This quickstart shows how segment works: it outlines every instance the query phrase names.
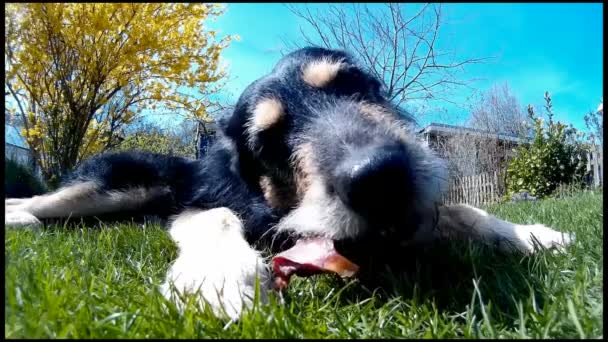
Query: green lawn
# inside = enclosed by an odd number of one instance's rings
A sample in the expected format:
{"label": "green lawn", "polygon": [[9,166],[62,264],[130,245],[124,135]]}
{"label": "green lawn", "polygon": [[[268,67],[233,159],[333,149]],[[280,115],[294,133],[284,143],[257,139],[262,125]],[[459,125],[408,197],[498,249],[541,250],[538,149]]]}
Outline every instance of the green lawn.
{"label": "green lawn", "polygon": [[409,270],[397,277],[393,271],[377,277],[386,285],[380,291],[361,281],[346,283],[329,275],[294,280],[285,296],[286,305],[278,305],[276,299],[269,305],[257,307],[245,314],[239,323],[229,324],[191,306],[180,317],[156,290],[177,250],[163,230],[156,226],[144,228],[128,225],[98,229],[57,227],[36,231],[5,229],[5,338],[39,337],[104,338],[373,338],[407,337],[412,338],[580,338],[599,338],[603,336],[603,206],[602,193],[585,193],[563,199],[550,199],[535,203],[509,204],[487,208],[499,217],[519,223],[543,223],[559,230],[577,232],[577,241],[563,255],[545,251],[533,257],[505,256],[469,243],[437,247],[403,259]]}

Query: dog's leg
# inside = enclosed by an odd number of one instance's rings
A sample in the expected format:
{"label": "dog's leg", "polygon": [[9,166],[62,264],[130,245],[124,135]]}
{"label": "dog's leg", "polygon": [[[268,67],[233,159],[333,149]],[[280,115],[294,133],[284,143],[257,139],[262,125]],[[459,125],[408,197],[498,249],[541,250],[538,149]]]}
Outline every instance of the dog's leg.
{"label": "dog's leg", "polygon": [[493,245],[504,251],[518,250],[524,253],[533,253],[536,249],[537,245],[535,241],[540,245],[546,248],[557,247],[563,247],[571,243],[574,237],[554,230],[541,224],[525,225],[517,224],[501,220],[480,209],[464,204],[444,206],[439,208],[439,218],[436,233],[438,238],[457,239],[472,239],[484,242],[489,245]]}
{"label": "dog's leg", "polygon": [[5,199],[5,226],[37,226],[41,224],[39,219],[54,218],[81,217],[117,212],[136,208],[143,205],[150,200],[164,194],[169,190],[163,187],[141,188],[134,188],[118,190],[102,191],[95,182],[89,181],[72,184],[64,187],[54,192],[29,198],[19,199]]}
{"label": "dog's leg", "polygon": [[234,320],[238,319],[244,307],[252,307],[257,279],[259,279],[260,300],[265,303],[270,286],[269,271],[260,255],[246,241],[243,234],[243,225],[231,210],[223,207],[204,211],[188,211],[178,215],[171,224],[170,235],[177,244],[179,249],[178,257],[168,271],[165,282],[160,290],[167,299],[175,301],[179,308],[183,307],[179,294],[199,292],[201,306],[209,304],[216,315],[221,316],[225,315]]}

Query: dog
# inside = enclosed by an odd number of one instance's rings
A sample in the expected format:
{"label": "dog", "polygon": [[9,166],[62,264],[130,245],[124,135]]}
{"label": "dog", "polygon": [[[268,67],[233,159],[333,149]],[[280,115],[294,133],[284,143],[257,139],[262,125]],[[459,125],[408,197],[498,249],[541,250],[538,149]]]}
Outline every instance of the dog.
{"label": "dog", "polygon": [[[220,122],[217,136],[204,157],[198,160],[140,152],[107,153],[96,156],[79,165],[55,192],[29,198],[5,200],[5,226],[39,226],[46,219],[116,215],[124,217],[155,215],[168,219],[169,233],[179,248],[178,256],[169,269],[160,289],[165,296],[179,304],[179,294],[197,292],[202,305],[209,305],[215,314],[237,320],[244,308],[253,306],[255,293],[264,302],[272,290],[284,288],[293,274],[305,276],[322,272],[332,272],[344,276],[356,276],[360,263],[351,261],[374,256],[373,244],[391,250],[443,240],[475,240],[508,252],[532,253],[539,248],[564,247],[574,238],[540,224],[525,225],[507,222],[469,205],[444,205],[441,201],[446,188],[446,165],[412,133],[415,120],[385,99],[381,82],[363,69],[344,51],[309,47],[297,50],[283,57],[269,74],[255,81],[244,90],[230,116]],[[269,247],[274,255],[270,265],[260,251]]]}

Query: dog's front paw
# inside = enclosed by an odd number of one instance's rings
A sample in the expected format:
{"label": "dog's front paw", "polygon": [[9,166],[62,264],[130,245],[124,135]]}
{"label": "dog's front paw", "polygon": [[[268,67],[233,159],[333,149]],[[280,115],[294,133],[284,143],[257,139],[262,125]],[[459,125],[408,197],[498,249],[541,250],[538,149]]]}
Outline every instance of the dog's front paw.
{"label": "dog's front paw", "polygon": [[518,248],[525,253],[531,254],[539,250],[539,247],[549,249],[554,248],[557,250],[562,250],[575,241],[575,235],[572,233],[566,233],[557,231],[542,224],[534,224],[532,225],[518,225],[516,229],[516,233],[518,240],[516,243]]}
{"label": "dog's front paw", "polygon": [[[217,317],[227,317],[232,320],[238,320],[245,308],[252,308],[254,304],[256,285],[256,274],[227,274],[223,277],[201,272],[194,273],[190,270],[186,272],[181,272],[185,265],[178,259],[168,274],[165,282],[161,287],[161,293],[169,300],[175,303],[178,310],[183,311],[185,295],[198,295],[197,301],[201,308],[208,305]],[[267,275],[261,275],[259,283],[259,303],[266,303],[269,290]]]}
{"label": "dog's front paw", "polygon": [[43,223],[33,215],[25,211],[11,211],[5,210],[5,228],[10,227],[29,227],[34,228],[38,227]]}
{"label": "dog's front paw", "polygon": [[199,294],[199,304],[203,307],[208,304],[217,316],[226,317],[237,321],[245,307],[249,308],[253,307],[257,281],[259,280],[259,301],[265,304],[270,288],[270,272],[259,253],[250,246],[244,238],[240,220],[227,208],[217,208],[197,213],[184,213],[173,222],[170,232],[179,249],[179,255],[167,273],[166,281],[161,287],[161,291],[167,299],[174,301],[179,309],[183,309],[182,294]]}
{"label": "dog's front paw", "polygon": [[25,203],[30,199],[26,198],[8,198],[6,199],[5,200],[5,207],[8,206],[13,206],[23,204]]}

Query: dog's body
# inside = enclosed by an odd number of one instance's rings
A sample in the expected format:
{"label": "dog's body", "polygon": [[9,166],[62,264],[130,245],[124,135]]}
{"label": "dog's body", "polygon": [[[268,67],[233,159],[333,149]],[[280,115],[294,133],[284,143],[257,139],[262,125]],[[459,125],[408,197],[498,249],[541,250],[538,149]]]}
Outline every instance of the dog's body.
{"label": "dog's body", "polygon": [[[179,291],[201,291],[201,295],[218,314],[225,312],[230,318],[238,318],[243,306],[251,306],[257,278],[263,300],[271,284],[271,274],[256,248],[268,246],[279,237],[281,241],[312,239],[330,241],[349,250],[363,251],[371,241],[394,242],[402,249],[413,243],[431,242],[436,239],[474,239],[494,245],[504,250],[535,251],[532,235],[545,247],[567,244],[571,239],[543,225],[519,225],[500,220],[479,209],[465,205],[443,206],[441,200],[445,185],[445,167],[424,144],[417,142],[408,128],[412,122],[383,98],[379,82],[361,69],[344,52],[307,47],[284,57],[271,73],[250,85],[241,96],[231,117],[222,124],[215,142],[202,161],[133,152],[100,155],[84,162],[57,192],[26,199],[7,199],[5,203],[5,225],[39,225],[40,219],[94,216],[112,214],[131,216],[150,214],[170,218],[170,233],[180,250],[178,258],[169,270],[163,292],[169,297],[172,282]],[[274,249],[284,250],[286,246],[273,244]]]}

